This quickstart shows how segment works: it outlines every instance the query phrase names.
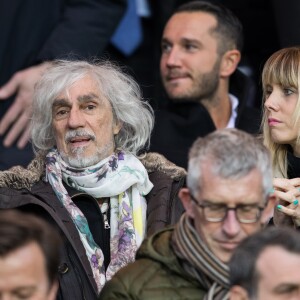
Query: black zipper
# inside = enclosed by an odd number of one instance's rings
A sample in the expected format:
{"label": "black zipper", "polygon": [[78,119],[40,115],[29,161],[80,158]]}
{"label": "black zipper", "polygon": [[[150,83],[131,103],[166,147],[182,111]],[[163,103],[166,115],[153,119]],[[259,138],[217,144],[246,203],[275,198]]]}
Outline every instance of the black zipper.
{"label": "black zipper", "polygon": [[[71,200],[72,199],[76,196],[80,196],[81,194],[82,196],[90,198],[93,202],[96,207],[96,209],[100,215],[102,219],[103,223],[103,236],[102,247],[101,249],[103,253],[103,255],[105,255],[104,253],[106,253],[106,257],[108,254],[108,263],[110,260],[110,226],[108,222],[108,221],[110,217],[110,204],[107,211],[105,215],[106,215],[106,221],[108,226],[105,226],[105,222],[103,214],[97,201],[94,197],[88,194],[84,193],[78,193],[71,196]],[[98,245],[99,247],[101,246],[99,245]],[[104,259],[105,261],[107,260],[105,259]]]}
{"label": "black zipper", "polygon": [[104,213],[103,214],[100,208],[99,204],[96,199],[92,196],[88,194],[84,193],[78,193],[73,195],[72,194],[71,199],[72,199],[77,196],[79,196],[83,195],[84,197],[88,197],[92,199],[96,205],[98,211],[102,217],[103,222],[104,226],[104,229],[110,229],[110,225],[108,219],[108,211],[110,207],[108,206],[108,210]]}

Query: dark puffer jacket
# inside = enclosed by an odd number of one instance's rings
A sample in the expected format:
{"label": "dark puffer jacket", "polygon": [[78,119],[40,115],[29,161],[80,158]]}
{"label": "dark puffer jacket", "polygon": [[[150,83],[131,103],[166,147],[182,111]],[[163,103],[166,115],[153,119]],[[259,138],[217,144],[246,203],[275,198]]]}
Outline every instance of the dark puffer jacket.
{"label": "dark puffer jacket", "polygon": [[168,228],[155,234],[144,241],[141,247],[138,251],[135,262],[120,270],[104,287],[98,299],[103,300],[141,299],[146,300],[180,300],[184,299],[189,300],[198,299],[203,299],[206,292],[200,284],[188,274],[185,271],[181,266],[179,261],[175,255],[171,246],[171,239],[173,228]]}
{"label": "dark puffer jacket", "polygon": [[[60,265],[58,270],[60,287],[57,299],[72,300],[80,300],[85,299],[90,300],[97,299],[97,293],[96,284],[93,278],[92,271],[76,228],[66,209],[61,204],[56,197],[50,184],[42,180],[45,168],[43,156],[37,158],[26,168],[16,167],[0,173],[0,209],[17,208],[26,212],[35,213],[48,221],[59,230],[64,241],[64,246],[61,251]],[[183,208],[177,196],[178,190],[184,185],[186,173],[184,169],[177,167],[158,154],[153,153],[145,155],[141,160],[147,170],[154,187],[146,197],[147,203],[147,234],[175,223],[183,212]],[[94,198],[86,194],[79,193],[75,190],[70,189],[69,193],[73,200],[84,213],[88,220],[94,238],[106,256],[105,265],[109,264],[109,230],[105,229],[102,215]]]}

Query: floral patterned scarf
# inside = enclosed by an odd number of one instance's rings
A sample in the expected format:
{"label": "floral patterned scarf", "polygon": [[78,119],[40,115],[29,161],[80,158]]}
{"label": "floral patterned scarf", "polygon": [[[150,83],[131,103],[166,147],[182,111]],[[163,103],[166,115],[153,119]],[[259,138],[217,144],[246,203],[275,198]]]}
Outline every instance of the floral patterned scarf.
{"label": "floral patterned scarf", "polygon": [[[95,165],[90,167],[79,169],[68,166],[63,160],[56,149],[52,149],[47,155],[46,160],[46,178],[51,185],[56,195],[69,213],[77,229],[84,247],[93,272],[94,278],[97,284],[98,290],[100,292],[106,281],[110,279],[117,271],[135,259],[135,254],[143,239],[145,234],[146,222],[146,201],[144,196],[148,194],[153,186],[148,177],[147,171],[142,164],[134,155],[121,152],[114,154]],[[105,273],[104,258],[101,250],[94,240],[89,228],[87,220],[81,211],[73,202],[64,186],[62,181],[80,191],[83,191],[96,198],[110,198],[110,243],[111,261]],[[107,202],[100,206],[102,212],[108,209]]]}

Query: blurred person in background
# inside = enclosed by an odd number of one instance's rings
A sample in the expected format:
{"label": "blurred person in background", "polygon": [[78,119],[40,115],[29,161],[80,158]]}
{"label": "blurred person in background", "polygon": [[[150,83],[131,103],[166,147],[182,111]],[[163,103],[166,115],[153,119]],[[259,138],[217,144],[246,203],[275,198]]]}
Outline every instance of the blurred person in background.
{"label": "blurred person in background", "polygon": [[195,139],[200,136],[204,136],[217,129],[226,128],[237,128],[253,134],[258,133],[260,122],[260,111],[247,105],[249,94],[249,78],[237,69],[240,60],[243,43],[242,25],[235,15],[223,5],[206,1],[191,1],[177,8],[165,26],[161,42],[162,53],[160,63],[161,76],[165,90],[169,97],[168,106],[155,112],[156,119],[150,147],[151,151],[161,153],[169,160],[182,167],[186,168],[187,164],[188,150]]}
{"label": "blurred person in background", "polygon": [[230,293],[230,300],[296,300],[300,299],[300,275],[299,271],[300,265],[300,234],[293,229],[270,227],[249,237],[243,241],[236,249],[229,263],[230,271],[230,282],[231,286]]}
{"label": "blurred person in background", "polygon": [[263,117],[262,126],[264,143],[271,153],[274,176],[273,184],[274,188],[274,194],[280,199],[274,215],[274,221],[275,225],[280,225],[284,224],[297,227],[300,227],[300,209],[299,205],[300,197],[300,144],[299,140],[300,134],[300,105],[299,94],[300,71],[299,67],[300,63],[300,46],[281,49],[272,54],[265,64],[262,73],[263,99]]}
{"label": "blurred person in background", "polygon": [[16,0],[12,1],[0,0],[0,140],[0,171],[15,165],[26,166],[33,157],[32,145],[28,143],[29,135],[29,121],[32,111],[32,103],[34,86],[49,65],[49,61],[56,59],[86,59],[102,55],[110,40],[126,8],[126,0],[42,0],[38,1],[32,0]]}
{"label": "blurred person in background", "polygon": [[60,250],[61,241],[59,235],[48,223],[34,215],[15,210],[5,210],[0,212],[0,299],[26,299],[33,300],[37,299],[50,300],[55,300],[58,288],[58,275]]}

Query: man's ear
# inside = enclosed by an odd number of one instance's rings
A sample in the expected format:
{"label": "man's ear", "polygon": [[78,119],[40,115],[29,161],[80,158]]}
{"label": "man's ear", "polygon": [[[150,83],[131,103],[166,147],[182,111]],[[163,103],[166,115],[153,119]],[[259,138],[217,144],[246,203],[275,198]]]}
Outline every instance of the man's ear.
{"label": "man's ear", "polygon": [[178,195],[183,205],[188,216],[194,219],[194,211],[195,207],[193,202],[191,199],[190,193],[188,188],[182,188],[179,192],[179,194]]}
{"label": "man's ear", "polygon": [[275,206],[277,202],[277,199],[275,195],[274,194],[270,194],[268,197],[267,204],[262,213],[261,219],[261,223],[265,225],[265,224],[269,222],[269,221],[273,216]]}
{"label": "man's ear", "polygon": [[236,286],[232,286],[230,290],[230,295],[229,299],[232,300],[247,300],[249,299],[247,291],[242,287],[240,286],[234,285]]}
{"label": "man's ear", "polygon": [[114,121],[113,128],[113,134],[116,135],[118,134],[121,129],[123,124],[122,123],[122,122],[115,123]]}
{"label": "man's ear", "polygon": [[229,77],[236,69],[241,58],[241,54],[239,50],[235,49],[225,52],[223,55],[220,68],[220,76],[223,77]]}

